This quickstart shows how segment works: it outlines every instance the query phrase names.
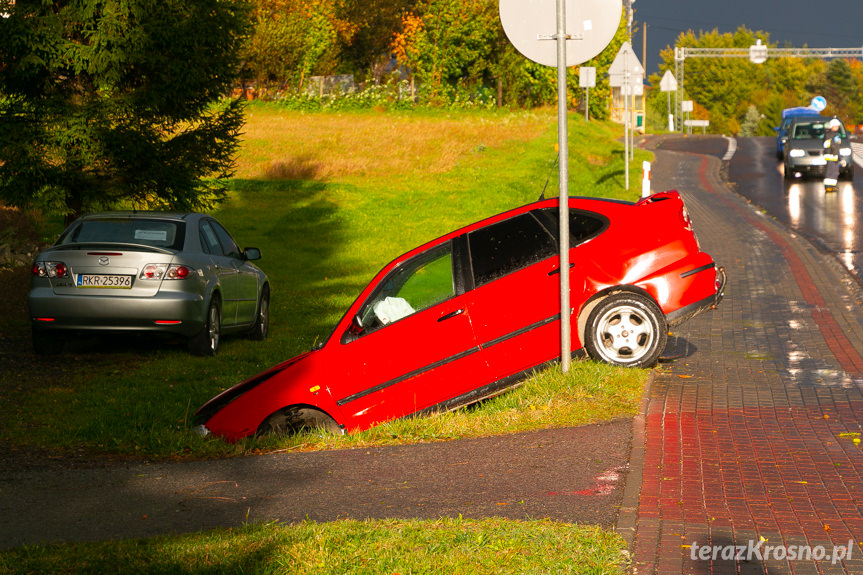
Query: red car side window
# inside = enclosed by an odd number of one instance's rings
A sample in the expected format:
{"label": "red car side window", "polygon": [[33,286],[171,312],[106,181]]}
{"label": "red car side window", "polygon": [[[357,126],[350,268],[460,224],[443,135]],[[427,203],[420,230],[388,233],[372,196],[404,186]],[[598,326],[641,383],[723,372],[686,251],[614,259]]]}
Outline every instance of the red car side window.
{"label": "red car side window", "polygon": [[435,305],[453,297],[455,293],[453,278],[453,263],[451,243],[447,242],[407,261],[398,267],[382,280],[371,296],[363,305],[359,315],[365,334]]}
{"label": "red car side window", "polygon": [[[594,237],[603,231],[608,226],[608,220],[598,214],[576,210],[570,210],[570,247],[574,247]],[[533,212],[542,224],[554,235],[556,243],[559,235],[559,211],[557,207],[540,209]]]}
{"label": "red car side window", "polygon": [[483,228],[470,233],[468,237],[470,253],[475,285],[479,286],[552,256],[557,252],[557,243],[551,234],[528,212],[510,219]]}

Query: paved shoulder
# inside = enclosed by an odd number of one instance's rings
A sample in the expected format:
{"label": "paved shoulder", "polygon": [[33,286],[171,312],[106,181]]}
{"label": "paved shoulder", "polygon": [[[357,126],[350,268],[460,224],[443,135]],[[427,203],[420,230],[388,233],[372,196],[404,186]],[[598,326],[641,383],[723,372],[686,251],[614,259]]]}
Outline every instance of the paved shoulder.
{"label": "paved shoulder", "polygon": [[858,446],[863,420],[863,360],[863,296],[859,287],[834,259],[754,209],[724,185],[719,158],[659,151],[654,172],[654,186],[682,190],[703,247],[728,269],[729,285],[720,308],[683,325],[671,340],[680,358],[657,372],[645,409],[641,463],[643,472],[632,544],[637,573],[704,573],[713,572],[784,573],[863,572],[863,552],[855,543],[863,539],[863,514],[856,503],[863,488],[863,453]]}
{"label": "paved shoulder", "polygon": [[344,518],[435,518],[445,516],[535,518],[613,526],[622,495],[622,483],[630,447],[631,421],[625,420],[604,424],[498,437],[403,446],[310,453],[278,454],[210,462],[123,465],[99,469],[70,469],[61,467],[0,475],[0,548],[45,542],[103,540],[196,531],[209,528],[236,526],[252,521],[326,521]]}

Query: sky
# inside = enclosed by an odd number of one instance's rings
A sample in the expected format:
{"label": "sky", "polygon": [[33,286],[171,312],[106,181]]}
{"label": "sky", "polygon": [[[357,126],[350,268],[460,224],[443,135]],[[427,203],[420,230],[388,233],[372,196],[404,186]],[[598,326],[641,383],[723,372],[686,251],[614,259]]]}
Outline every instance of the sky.
{"label": "sky", "polygon": [[[650,75],[658,71],[660,51],[673,44],[680,33],[690,30],[696,32],[717,30],[721,33],[734,33],[741,25],[751,30],[768,32],[771,43],[783,47],[836,48],[860,47],[863,58],[863,0],[823,0],[819,1],[787,0],[637,0],[632,4],[634,15],[632,46]],[[647,23],[647,42],[646,59],[643,53],[642,23]]]}

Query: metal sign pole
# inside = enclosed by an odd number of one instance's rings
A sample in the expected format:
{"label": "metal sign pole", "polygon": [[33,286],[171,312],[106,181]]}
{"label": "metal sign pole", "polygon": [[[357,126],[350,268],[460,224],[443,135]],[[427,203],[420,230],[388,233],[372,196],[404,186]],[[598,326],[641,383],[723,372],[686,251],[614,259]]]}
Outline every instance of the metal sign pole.
{"label": "metal sign pole", "polygon": [[[583,63],[598,55],[612,40],[619,26],[622,6],[621,0],[578,0],[578,20],[572,18],[567,24],[566,13],[566,0],[556,0],[553,13],[551,0],[499,0],[501,23],[508,38],[521,53],[539,64],[557,67],[558,95],[559,210],[560,262],[560,301],[561,367],[564,374],[570,370],[572,354],[569,245],[570,241],[569,219],[567,95],[566,76],[567,66]],[[556,18],[556,34],[547,34],[543,31],[550,29],[552,17]],[[556,45],[551,44],[546,40],[556,40]],[[566,27],[574,31],[567,35]],[[566,46],[569,40],[578,40]]]}
{"label": "metal sign pole", "polygon": [[629,72],[626,52],[624,52],[624,77],[623,84],[621,88],[624,104],[624,115],[623,119],[624,129],[624,141],[625,147],[624,151],[625,167],[625,188],[628,192],[630,183],[629,178],[629,107],[628,109],[629,99],[628,93],[629,87]]}
{"label": "metal sign pole", "polygon": [[569,371],[571,363],[571,344],[569,250],[570,241],[568,193],[568,134],[567,111],[566,60],[566,23],[565,0],[557,0],[557,61],[558,107],[559,189],[560,278],[561,321],[560,325],[561,337],[561,369],[564,374]]}
{"label": "metal sign pole", "polygon": [[585,104],[584,102],[585,110],[584,108],[585,120],[586,122],[589,121],[589,88],[585,88]]}

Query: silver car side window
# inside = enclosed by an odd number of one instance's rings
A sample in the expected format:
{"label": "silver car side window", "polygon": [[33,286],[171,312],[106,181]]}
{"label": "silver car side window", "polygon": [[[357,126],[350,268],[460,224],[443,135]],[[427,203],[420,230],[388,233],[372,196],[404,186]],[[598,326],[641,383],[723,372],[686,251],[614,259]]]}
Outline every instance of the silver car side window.
{"label": "silver car side window", "polygon": [[222,255],[222,250],[217,237],[216,233],[207,221],[201,222],[200,233],[200,238],[202,247],[205,252],[214,255]]}
{"label": "silver car side window", "polygon": [[211,224],[218,238],[219,243],[221,246],[223,254],[230,257],[237,258],[241,257],[241,251],[230,235],[221,225],[214,221],[210,221]]}

